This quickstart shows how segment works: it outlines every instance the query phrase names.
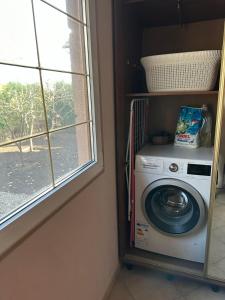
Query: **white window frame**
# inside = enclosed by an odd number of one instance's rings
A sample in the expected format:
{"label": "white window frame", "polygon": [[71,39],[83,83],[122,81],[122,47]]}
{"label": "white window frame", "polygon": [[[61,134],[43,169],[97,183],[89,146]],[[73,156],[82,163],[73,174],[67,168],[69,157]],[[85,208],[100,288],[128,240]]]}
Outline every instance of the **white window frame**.
{"label": "white window frame", "polygon": [[95,131],[96,139],[96,146],[95,153],[97,156],[97,160],[92,162],[72,176],[64,181],[59,185],[49,192],[45,194],[17,213],[0,225],[0,256],[5,253],[36,228],[49,218],[69,201],[73,198],[99,175],[104,171],[101,123],[101,102],[99,74],[98,38],[97,33],[96,7],[95,0],[86,0],[87,26],[89,42],[88,40],[89,51],[90,83],[91,95],[94,99],[93,123],[93,127]]}

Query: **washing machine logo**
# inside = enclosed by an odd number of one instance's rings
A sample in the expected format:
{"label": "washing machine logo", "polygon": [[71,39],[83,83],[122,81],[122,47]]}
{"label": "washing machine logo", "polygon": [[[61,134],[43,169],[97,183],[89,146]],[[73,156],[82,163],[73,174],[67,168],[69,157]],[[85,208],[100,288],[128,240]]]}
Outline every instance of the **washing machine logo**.
{"label": "washing machine logo", "polygon": [[162,166],[158,164],[153,162],[145,162],[144,164],[143,162],[143,167],[146,168],[153,169],[157,169],[161,167]]}
{"label": "washing machine logo", "polygon": [[144,236],[145,232],[148,232],[149,225],[148,224],[144,224],[138,223],[135,225],[137,225],[136,230],[137,235],[142,236]]}
{"label": "washing machine logo", "polygon": [[142,165],[143,169],[147,169],[150,170],[155,173],[155,172],[159,173],[157,172],[162,172],[163,170],[163,161],[161,160],[152,159],[148,159],[144,158],[143,160],[142,158]]}
{"label": "washing machine logo", "polygon": [[148,247],[148,234],[149,226],[150,225],[137,222],[136,225],[136,230],[135,245],[136,247],[143,248]]}

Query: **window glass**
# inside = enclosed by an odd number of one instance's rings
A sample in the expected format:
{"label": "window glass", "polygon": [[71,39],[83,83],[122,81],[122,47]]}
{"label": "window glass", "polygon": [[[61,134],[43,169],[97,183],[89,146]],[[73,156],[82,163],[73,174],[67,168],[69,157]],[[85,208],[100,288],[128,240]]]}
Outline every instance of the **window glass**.
{"label": "window glass", "polygon": [[49,130],[75,124],[78,124],[89,120],[88,98],[86,77],[84,76],[77,75],[65,73],[48,71],[42,71],[42,76],[44,91],[44,95],[47,111],[48,122]]}
{"label": "window glass", "polygon": [[90,129],[88,124],[84,124],[78,126],[57,131],[50,134],[51,151],[52,157],[54,174],[56,183],[64,178],[69,176],[76,169],[92,160],[92,157],[90,141]]}
{"label": "window glass", "polygon": [[39,137],[25,140],[23,141],[0,147],[0,183],[1,181],[0,190],[0,220],[12,212],[50,188],[53,186],[52,180],[47,137],[48,136],[44,135]]}
{"label": "window glass", "polygon": [[31,2],[30,0],[21,0],[17,1],[13,0],[1,0],[0,5],[0,35],[1,39],[0,56],[0,62],[4,62],[12,64],[26,65],[31,66],[38,66],[37,53],[35,41],[35,36]]}
{"label": "window glass", "polygon": [[61,70],[70,72],[83,73],[87,72],[85,71],[84,30],[83,25],[82,25],[41,1],[35,1],[35,13],[37,32],[37,36],[39,48],[40,62],[42,68],[57,70]]}
{"label": "window glass", "polygon": [[44,2],[46,2],[61,10],[71,16],[81,21],[83,20],[82,7],[82,1],[80,0],[47,0]]}
{"label": "window glass", "polygon": [[[90,61],[87,56],[89,52],[89,32],[86,25],[82,20],[86,20],[83,4],[85,0],[51,0],[47,1],[38,0],[0,1],[0,35],[2,43],[0,49],[0,184],[0,224],[19,210],[32,203],[42,195],[59,186],[62,181],[82,173],[84,167],[96,165],[96,144],[94,106],[94,99],[90,92],[93,76],[88,71],[93,69],[88,65]],[[91,177],[93,172],[89,172]]]}
{"label": "window glass", "polygon": [[38,70],[20,67],[0,65],[0,143],[8,142],[36,134],[42,132],[46,132],[46,127],[40,81],[39,72]]}

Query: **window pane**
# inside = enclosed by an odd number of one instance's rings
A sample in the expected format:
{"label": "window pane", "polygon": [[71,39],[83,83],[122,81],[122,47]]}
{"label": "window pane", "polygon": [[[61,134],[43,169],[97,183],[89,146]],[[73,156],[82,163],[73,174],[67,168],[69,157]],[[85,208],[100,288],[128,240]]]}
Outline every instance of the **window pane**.
{"label": "window pane", "polygon": [[64,14],[44,3],[40,1],[35,1],[35,12],[37,32],[41,67],[44,68],[56,70],[69,71],[85,74],[84,39],[83,26],[69,18]]}
{"label": "window pane", "polygon": [[37,66],[37,54],[35,38],[34,29],[31,0],[22,0],[18,1],[12,0],[0,1],[0,35],[1,39],[0,56],[0,62],[5,62],[33,66]]}
{"label": "window pane", "polygon": [[82,13],[82,0],[44,0],[47,2],[66,13],[82,21],[83,18]]}
{"label": "window pane", "polygon": [[0,190],[0,219],[17,209],[22,205],[25,204],[43,192],[52,187],[52,181],[50,169],[50,164],[47,138],[45,135],[40,137],[26,140],[22,142],[0,147],[0,183],[1,181]]}
{"label": "window pane", "polygon": [[44,96],[47,110],[49,130],[65,126],[79,123],[87,121],[89,117],[87,94],[87,84],[85,76],[74,75],[66,73],[55,72],[49,71],[42,71],[42,77],[44,89]]}
{"label": "window pane", "polygon": [[38,133],[46,131],[44,116],[43,104],[40,84],[39,71],[32,69],[2,65],[0,65],[0,138],[0,143],[6,142]]}
{"label": "window pane", "polygon": [[56,132],[50,134],[50,139],[52,155],[54,174],[56,182],[68,176],[76,170],[79,167],[92,160],[91,148],[90,141],[90,133],[89,124],[84,124],[78,126],[67,129],[60,130]]}

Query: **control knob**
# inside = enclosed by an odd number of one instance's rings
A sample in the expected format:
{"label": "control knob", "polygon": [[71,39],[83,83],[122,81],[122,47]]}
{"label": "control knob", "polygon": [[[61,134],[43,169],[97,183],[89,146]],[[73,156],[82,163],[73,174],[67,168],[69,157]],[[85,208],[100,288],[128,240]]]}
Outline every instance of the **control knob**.
{"label": "control knob", "polygon": [[172,163],[169,167],[169,170],[172,172],[177,172],[179,168],[177,164],[176,163]]}

